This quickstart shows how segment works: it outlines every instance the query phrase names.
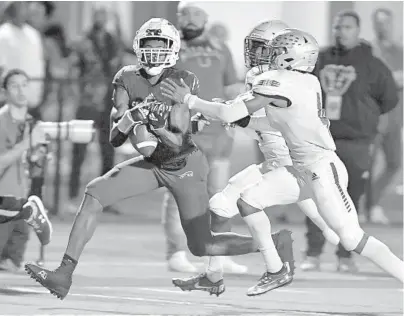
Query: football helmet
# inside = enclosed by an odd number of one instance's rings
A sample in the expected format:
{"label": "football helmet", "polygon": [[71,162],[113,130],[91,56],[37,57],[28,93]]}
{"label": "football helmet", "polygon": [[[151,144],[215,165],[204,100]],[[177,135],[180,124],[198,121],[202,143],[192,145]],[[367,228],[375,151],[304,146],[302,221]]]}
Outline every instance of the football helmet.
{"label": "football helmet", "polygon": [[314,37],[306,32],[296,29],[285,29],[277,34],[271,42],[271,50],[269,58],[271,63],[271,68],[276,69],[297,70],[307,72],[311,72],[314,70],[317,60],[319,52],[319,45]]}
{"label": "football helmet", "polygon": [[[180,45],[181,45],[180,36],[178,31],[173,24],[166,20],[161,18],[152,18],[141,26],[139,30],[136,33],[133,44],[133,49],[141,66],[143,67],[148,74],[154,76],[159,74],[166,68],[174,66],[179,57]],[[164,47],[158,47],[154,48],[145,46],[148,40],[160,40],[164,42]]]}
{"label": "football helmet", "polygon": [[244,50],[245,64],[248,69],[264,64],[268,64],[268,58],[270,47],[270,43],[277,33],[289,27],[283,22],[278,20],[267,20],[269,21],[264,21],[259,24],[246,36],[244,44]]}

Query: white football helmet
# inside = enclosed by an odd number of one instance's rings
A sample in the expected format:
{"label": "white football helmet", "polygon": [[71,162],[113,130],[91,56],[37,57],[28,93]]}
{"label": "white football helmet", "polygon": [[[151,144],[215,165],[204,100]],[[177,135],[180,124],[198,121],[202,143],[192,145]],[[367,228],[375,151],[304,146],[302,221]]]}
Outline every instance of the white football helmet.
{"label": "white football helmet", "polygon": [[[248,69],[264,64],[269,64],[265,62],[265,53],[269,51],[270,43],[277,33],[289,27],[284,22],[277,20],[268,20],[260,23],[246,36],[244,46],[245,65]],[[264,60],[261,61],[262,57]]]}
{"label": "white football helmet", "polygon": [[298,29],[285,29],[277,34],[271,43],[272,48],[270,53],[271,67],[273,69],[297,70],[307,72],[311,72],[314,70],[317,60],[319,52],[319,46],[315,38],[311,35]]}
{"label": "white football helmet", "polygon": [[[144,24],[141,27],[136,33],[133,44],[133,48],[140,65],[143,67],[148,74],[154,76],[160,74],[164,68],[168,68],[174,66],[179,57],[180,45],[181,45],[180,36],[178,31],[173,24],[166,20],[161,18],[152,18]],[[159,47],[157,48],[145,47],[145,42],[152,39],[162,40],[166,43],[164,48]]]}

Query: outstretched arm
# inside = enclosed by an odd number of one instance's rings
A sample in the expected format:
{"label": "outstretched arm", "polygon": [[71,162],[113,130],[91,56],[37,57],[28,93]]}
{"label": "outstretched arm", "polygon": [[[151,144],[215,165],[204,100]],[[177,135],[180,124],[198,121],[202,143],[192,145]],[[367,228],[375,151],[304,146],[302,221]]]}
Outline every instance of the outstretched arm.
{"label": "outstretched arm", "polygon": [[233,122],[261,109],[268,102],[267,98],[255,94],[254,97],[247,101],[245,101],[238,99],[224,103],[212,102],[201,99],[196,96],[191,94],[188,86],[182,80],[181,82],[182,86],[177,85],[174,81],[167,79],[162,84],[162,94],[176,102],[187,104],[190,110],[193,110],[201,113],[207,116],[221,120],[228,123]]}

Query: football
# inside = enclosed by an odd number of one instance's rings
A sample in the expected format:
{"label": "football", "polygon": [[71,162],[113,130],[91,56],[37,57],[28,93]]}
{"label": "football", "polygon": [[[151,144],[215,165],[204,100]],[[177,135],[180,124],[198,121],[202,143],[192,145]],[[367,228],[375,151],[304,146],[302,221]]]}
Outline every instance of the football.
{"label": "football", "polygon": [[141,124],[135,127],[130,133],[128,137],[133,147],[142,155],[146,157],[151,156],[157,146],[158,142],[158,138],[147,130],[147,125]]}

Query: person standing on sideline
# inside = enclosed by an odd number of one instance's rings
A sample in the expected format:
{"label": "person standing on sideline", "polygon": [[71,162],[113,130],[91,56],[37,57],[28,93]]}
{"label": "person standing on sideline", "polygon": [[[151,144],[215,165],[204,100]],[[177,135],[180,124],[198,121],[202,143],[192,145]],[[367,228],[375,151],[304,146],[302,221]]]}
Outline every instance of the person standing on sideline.
{"label": "person standing on sideline", "polygon": [[[397,107],[393,110],[386,114],[386,118],[380,124],[378,141],[376,144],[374,154],[375,155],[381,150],[384,155],[385,167],[380,176],[376,179],[371,178],[370,192],[367,195],[367,207],[369,214],[369,221],[374,223],[389,224],[389,220],[385,214],[383,209],[379,204],[380,200],[386,191],[390,188],[392,183],[402,168],[403,158],[403,140],[402,136],[403,120],[403,49],[402,45],[395,43],[393,38],[394,32],[393,25],[394,19],[393,14],[389,9],[379,8],[373,14],[373,25],[376,38],[372,45],[374,55],[382,60],[391,70],[396,83],[397,92],[400,100]],[[373,166],[372,171],[374,170],[375,166]],[[373,162],[377,159],[373,158]]]}
{"label": "person standing on sideline", "polygon": [[[357,210],[359,206],[359,200],[364,193],[371,165],[371,149],[378,131],[379,119],[381,115],[390,111],[397,105],[398,100],[395,83],[391,72],[380,59],[373,56],[371,46],[359,40],[360,26],[360,19],[357,13],[353,11],[342,11],[335,17],[333,32],[335,43],[320,52],[314,73],[319,78],[323,93],[322,97],[327,117],[330,121],[330,131],[335,141],[337,154],[346,166],[349,177],[348,191]],[[321,231],[310,219],[306,217],[307,234],[306,234],[308,245],[306,253],[306,258],[301,265],[301,270],[316,270],[320,268],[320,257],[325,243],[325,239]],[[341,272],[354,272],[358,269],[353,260],[350,252],[345,250],[340,243],[336,254],[338,258],[337,270]]]}

